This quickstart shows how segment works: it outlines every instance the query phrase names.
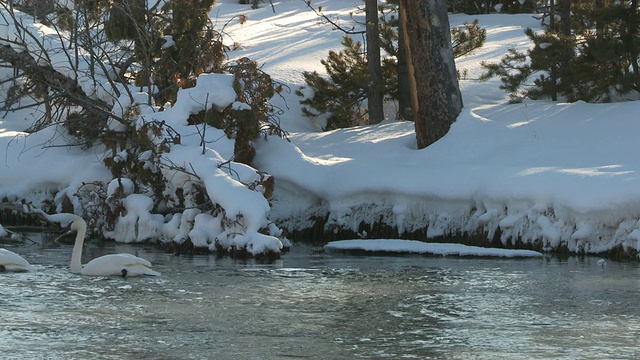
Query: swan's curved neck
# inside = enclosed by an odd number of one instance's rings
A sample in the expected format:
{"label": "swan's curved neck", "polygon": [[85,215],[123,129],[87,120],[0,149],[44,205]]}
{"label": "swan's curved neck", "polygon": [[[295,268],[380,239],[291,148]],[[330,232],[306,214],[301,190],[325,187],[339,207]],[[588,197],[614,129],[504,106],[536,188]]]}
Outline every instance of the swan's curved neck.
{"label": "swan's curved neck", "polygon": [[86,222],[82,219],[78,219],[74,221],[75,225],[76,223],[77,233],[71,259],[70,265],[70,269],[72,273],[80,273],[82,269],[81,259],[83,247],[84,239],[86,235]]}

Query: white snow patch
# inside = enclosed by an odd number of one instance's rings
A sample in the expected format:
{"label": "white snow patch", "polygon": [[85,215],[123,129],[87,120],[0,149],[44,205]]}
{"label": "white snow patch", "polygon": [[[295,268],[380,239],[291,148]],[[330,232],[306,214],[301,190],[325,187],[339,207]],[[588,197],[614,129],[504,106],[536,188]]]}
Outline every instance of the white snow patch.
{"label": "white snow patch", "polygon": [[[497,78],[484,82],[460,80],[465,106],[446,136],[424,150],[416,150],[414,124],[389,119],[377,125],[323,132],[316,132],[323,119],[307,120],[301,114],[297,96],[286,91],[272,100],[284,111],[279,122],[289,135],[287,140],[271,137],[254,141],[257,152],[253,168],[231,162],[234,142],[220,129],[208,128],[204,136],[201,126],[187,126],[188,116],[210,108],[220,109],[236,102],[232,75],[210,74],[199,77],[195,88],[179,90],[176,104],[164,104],[161,110],[148,100],[147,93],[134,90],[134,98],[123,97],[113,109],[115,115],[125,115],[130,105],[141,111],[138,121],[163,121],[181,134],[181,145],[173,145],[166,159],[195,172],[200,179],[180,171],[162,170],[167,180],[168,203],[176,189],[192,191],[194,182],[201,181],[209,197],[224,209],[223,228],[213,227],[213,220],[195,220],[200,211],[192,208],[166,219],[149,208],[149,199],[137,198],[125,188],[125,212],[111,235],[118,241],[138,241],[156,236],[164,241],[184,242],[195,228],[194,236],[202,246],[213,238],[228,246],[251,245],[251,249],[276,249],[283,245],[258,233],[274,223],[294,230],[312,226],[314,217],[329,217],[327,228],[359,230],[360,224],[381,221],[404,232],[426,229],[429,236],[482,232],[492,237],[500,232],[503,243],[517,239],[529,244],[542,242],[547,250],[566,245],[571,251],[602,252],[620,245],[640,249],[640,164],[637,160],[640,101],[630,101],[613,104],[565,103],[527,100],[521,104],[509,104]],[[25,119],[32,121],[34,115],[17,112],[0,119],[0,198],[15,201],[24,200],[37,206],[53,199],[58,210],[68,198],[77,209],[82,208],[75,194],[83,185],[95,182],[106,184],[111,195],[113,176],[102,163],[104,149],[99,146],[89,149],[65,148],[67,129],[53,126],[27,136]],[[264,65],[261,69],[293,90],[304,83],[302,71],[325,72],[320,60],[339,47],[343,35],[317,23],[315,14],[294,1],[276,3],[283,16],[274,16],[269,9],[257,9],[245,25],[232,20],[245,6],[228,3],[216,5],[213,11],[217,23],[229,25],[224,30],[242,46],[228,54],[232,61],[246,56]],[[479,25],[488,31],[485,45],[470,55],[455,60],[457,69],[468,71],[469,80],[482,73],[480,61],[498,62],[508,48],[523,51],[533,46],[522,31],[528,27],[540,31],[540,23],[529,14],[506,15],[498,14],[478,15],[450,14],[451,27],[479,18]],[[106,81],[110,74],[98,71],[95,82],[89,80],[89,57],[82,53],[70,62],[65,53],[53,51],[50,62],[65,75],[76,78],[85,92],[112,105],[118,99]],[[51,50],[66,48],[48,27],[36,23],[26,14],[16,13],[24,27],[33,31],[39,41]],[[259,178],[256,168],[274,176],[277,185],[270,205],[260,192],[246,187]],[[352,1],[331,1],[331,14],[348,17],[354,6]],[[17,38],[19,31],[15,25],[1,22],[0,36]],[[29,45],[25,50],[44,62],[40,47]],[[118,159],[125,160],[128,153],[121,151]]]}
{"label": "white snow patch", "polygon": [[323,247],[328,250],[360,250],[374,252],[390,252],[439,255],[448,256],[473,256],[496,257],[543,257],[541,253],[535,251],[492,248],[487,248],[458,244],[430,243],[412,240],[396,240],[378,239],[376,240],[346,240],[330,242]]}

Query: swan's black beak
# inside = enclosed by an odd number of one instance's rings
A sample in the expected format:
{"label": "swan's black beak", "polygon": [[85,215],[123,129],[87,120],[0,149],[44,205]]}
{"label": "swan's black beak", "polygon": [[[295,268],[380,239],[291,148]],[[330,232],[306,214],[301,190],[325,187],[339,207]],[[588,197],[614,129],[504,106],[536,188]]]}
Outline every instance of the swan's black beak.
{"label": "swan's black beak", "polygon": [[121,271],[121,275],[124,279],[125,277],[126,279],[128,272],[126,269],[122,269]]}

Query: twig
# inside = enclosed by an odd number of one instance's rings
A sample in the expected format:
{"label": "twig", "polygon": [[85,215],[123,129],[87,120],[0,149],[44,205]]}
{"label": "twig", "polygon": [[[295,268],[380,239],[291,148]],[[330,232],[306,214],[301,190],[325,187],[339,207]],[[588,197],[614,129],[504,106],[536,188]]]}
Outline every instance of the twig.
{"label": "twig", "polygon": [[305,3],[307,7],[313,11],[316,15],[323,18],[337,29],[343,32],[343,33],[351,35],[366,34],[366,30],[358,31],[354,31],[354,27],[353,27],[349,30],[345,29],[329,18],[328,17],[311,6],[311,2],[307,0],[300,0]]}

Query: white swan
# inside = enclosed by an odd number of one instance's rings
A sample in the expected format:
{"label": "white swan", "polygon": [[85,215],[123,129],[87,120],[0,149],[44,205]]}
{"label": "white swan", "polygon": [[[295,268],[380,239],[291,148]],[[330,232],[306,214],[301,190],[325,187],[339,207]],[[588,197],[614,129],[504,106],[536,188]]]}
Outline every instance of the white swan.
{"label": "white swan", "polygon": [[24,258],[17,254],[4,248],[0,248],[0,272],[9,271],[15,272],[19,272],[32,271],[33,269],[31,265]]}
{"label": "white swan", "polygon": [[81,262],[81,258],[85,236],[86,236],[87,224],[81,217],[75,216],[71,224],[70,228],[77,231],[70,264],[70,269],[72,273],[78,273],[83,275],[96,276],[118,276],[127,277],[145,275],[159,276],[161,274],[151,269],[151,263],[145,259],[126,253],[105,255],[92,260],[83,266]]}

